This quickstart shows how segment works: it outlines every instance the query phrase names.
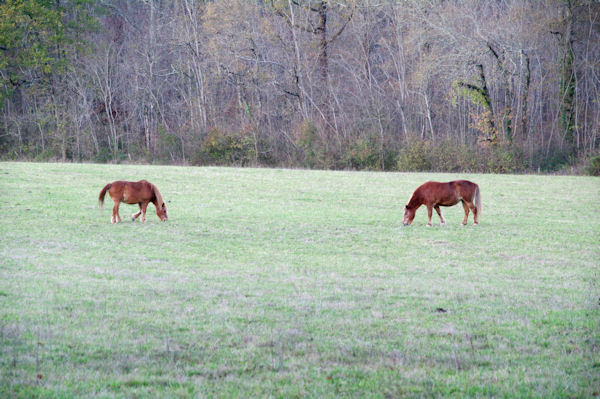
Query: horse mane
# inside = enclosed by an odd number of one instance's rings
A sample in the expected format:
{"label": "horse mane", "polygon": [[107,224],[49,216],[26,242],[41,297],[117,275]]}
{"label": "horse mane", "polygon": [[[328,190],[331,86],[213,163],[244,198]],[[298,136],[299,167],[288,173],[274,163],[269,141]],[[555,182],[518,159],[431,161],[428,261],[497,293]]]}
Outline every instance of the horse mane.
{"label": "horse mane", "polygon": [[150,183],[149,183],[152,187],[153,192],[156,198],[157,203],[157,207],[161,207],[164,202],[161,194],[157,187],[154,184]]}

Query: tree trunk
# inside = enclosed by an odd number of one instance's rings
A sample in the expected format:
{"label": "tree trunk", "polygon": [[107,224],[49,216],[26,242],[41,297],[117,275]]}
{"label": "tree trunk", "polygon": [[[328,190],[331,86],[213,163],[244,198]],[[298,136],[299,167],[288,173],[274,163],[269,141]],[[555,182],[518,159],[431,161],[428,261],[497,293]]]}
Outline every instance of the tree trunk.
{"label": "tree trunk", "polygon": [[565,19],[565,30],[562,36],[563,58],[561,63],[560,82],[560,94],[561,98],[559,115],[560,125],[565,141],[571,145],[576,144],[574,135],[575,125],[575,93],[576,79],[573,66],[574,56],[572,43],[573,23],[573,15],[571,7],[571,0],[566,0],[566,9],[567,15]]}
{"label": "tree trunk", "polygon": [[333,125],[332,111],[330,102],[329,83],[328,37],[327,39],[327,0],[323,0],[319,3],[318,14],[318,24],[315,31],[319,38],[319,45],[318,64],[320,81],[319,85],[321,92],[319,98],[319,107],[323,116],[325,124],[325,127],[328,137]]}
{"label": "tree trunk", "polygon": [[473,102],[482,106],[486,112],[484,116],[487,127],[483,133],[485,134],[484,139],[494,145],[498,144],[497,139],[497,133],[494,118],[494,113],[485,75],[483,65],[479,64],[475,64],[478,70],[480,81],[480,86],[475,85],[463,82],[458,82],[459,87],[466,89],[473,93],[475,99]]}

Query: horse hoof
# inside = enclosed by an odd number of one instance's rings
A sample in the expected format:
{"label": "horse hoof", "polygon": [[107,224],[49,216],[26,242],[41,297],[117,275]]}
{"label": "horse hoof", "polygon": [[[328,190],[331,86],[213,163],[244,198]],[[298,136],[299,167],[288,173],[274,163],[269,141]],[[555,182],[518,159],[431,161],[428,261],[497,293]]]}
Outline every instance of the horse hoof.
{"label": "horse hoof", "polygon": [[432,227],[432,225],[430,224],[426,224],[426,227]]}

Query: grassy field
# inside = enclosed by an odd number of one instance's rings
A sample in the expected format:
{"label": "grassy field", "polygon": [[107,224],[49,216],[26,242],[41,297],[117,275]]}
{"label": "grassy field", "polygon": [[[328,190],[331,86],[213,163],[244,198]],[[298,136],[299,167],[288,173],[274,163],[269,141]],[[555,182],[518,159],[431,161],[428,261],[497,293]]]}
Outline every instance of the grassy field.
{"label": "grassy field", "polygon": [[[583,177],[374,173],[109,165],[0,163],[0,397],[360,397],[594,397],[600,393],[600,179]],[[447,180],[464,177],[480,184],[484,207],[480,225],[461,227],[462,206],[444,209],[448,224],[443,228],[434,213],[434,227],[426,229],[426,209],[420,208],[412,227],[402,227],[403,208],[415,188],[428,179]],[[110,225],[110,199],[102,214],[97,209],[97,195],[105,183],[119,179],[136,180],[145,178],[158,185],[169,208],[169,222],[160,223],[151,204],[145,224],[128,220],[137,207],[121,205],[122,224]]]}

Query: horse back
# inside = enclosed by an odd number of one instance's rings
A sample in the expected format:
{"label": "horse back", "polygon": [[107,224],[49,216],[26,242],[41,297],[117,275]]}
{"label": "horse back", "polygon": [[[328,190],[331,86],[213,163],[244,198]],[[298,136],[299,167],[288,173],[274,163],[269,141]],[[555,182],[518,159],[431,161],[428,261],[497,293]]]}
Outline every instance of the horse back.
{"label": "horse back", "polygon": [[456,191],[461,198],[469,202],[472,202],[475,196],[475,193],[478,186],[474,183],[470,181],[466,180],[457,180],[458,181],[449,182],[454,185]]}
{"label": "horse back", "polygon": [[426,200],[426,202],[435,205],[449,206],[453,205],[457,203],[459,199],[457,197],[456,190],[452,182],[444,183],[431,181],[423,184],[423,196]]}
{"label": "horse back", "polygon": [[417,196],[421,198],[423,203],[429,203],[433,205],[451,206],[456,204],[463,199],[469,202],[473,200],[475,189],[478,185],[466,180],[455,180],[457,181],[443,182],[430,181],[425,183],[417,189]]}
{"label": "horse back", "polygon": [[155,198],[152,184],[145,180],[141,180],[136,182],[122,181],[117,181],[113,182],[109,191],[110,196],[114,199],[116,198],[129,204],[133,204],[143,202],[151,202]]}

